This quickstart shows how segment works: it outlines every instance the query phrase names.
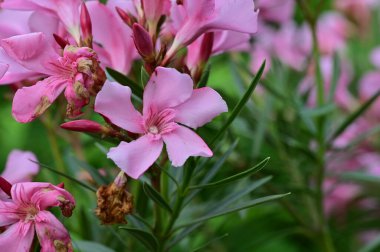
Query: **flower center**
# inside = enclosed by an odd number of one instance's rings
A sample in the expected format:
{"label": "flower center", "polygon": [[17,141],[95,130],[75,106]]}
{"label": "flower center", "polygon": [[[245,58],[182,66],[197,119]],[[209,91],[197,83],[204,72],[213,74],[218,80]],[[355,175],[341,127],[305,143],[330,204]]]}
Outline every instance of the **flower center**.
{"label": "flower center", "polygon": [[25,213],[25,221],[34,221],[35,217],[38,213],[39,211],[36,207],[32,206],[27,206],[25,210],[24,209]]}
{"label": "flower center", "polygon": [[173,130],[174,130],[177,125],[174,121],[175,115],[175,110],[171,109],[165,109],[159,112],[153,112],[151,108],[146,119],[145,120],[145,132],[148,133],[155,135],[159,135],[171,132]]}

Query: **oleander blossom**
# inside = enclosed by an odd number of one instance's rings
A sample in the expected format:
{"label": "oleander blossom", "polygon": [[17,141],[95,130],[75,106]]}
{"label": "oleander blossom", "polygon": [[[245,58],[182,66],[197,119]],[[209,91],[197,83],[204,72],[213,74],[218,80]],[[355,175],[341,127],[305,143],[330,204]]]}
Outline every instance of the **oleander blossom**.
{"label": "oleander blossom", "polygon": [[2,40],[1,44],[8,55],[26,68],[33,71],[38,72],[48,77],[32,86],[22,88],[17,91],[13,100],[12,112],[15,119],[19,122],[24,123],[32,121],[43,113],[65,89],[64,94],[68,102],[67,111],[68,117],[75,117],[80,115],[82,107],[88,104],[91,96],[95,96],[105,79],[103,70],[99,66],[99,62],[96,54],[91,48],[85,47],[79,47],[72,45],[66,45],[60,54],[55,47],[55,41],[51,38],[40,32],[15,36]]}
{"label": "oleander blossom", "polygon": [[33,176],[37,175],[39,171],[39,165],[35,162],[37,162],[37,157],[31,152],[18,150],[14,150],[9,153],[6,164],[5,163],[5,168],[1,175],[3,177],[8,181],[13,184],[14,183],[23,182],[27,182],[31,181]]}
{"label": "oleander blossom", "polygon": [[189,75],[179,73],[176,69],[158,67],[152,75],[145,89],[143,97],[143,111],[141,115],[131,104],[131,88],[111,82],[107,82],[96,98],[95,105],[95,111],[101,114],[114,124],[130,132],[142,135],[137,140],[129,142],[122,142],[116,147],[110,149],[108,155],[128,176],[137,179],[159,158],[164,143],[173,166],[182,166],[190,156],[196,156],[211,157],[213,153],[202,139],[188,127],[195,129],[207,123],[221,113],[227,111],[227,104],[216,91],[208,87],[201,88],[193,90],[193,82]]}
{"label": "oleander blossom", "polygon": [[71,216],[75,203],[73,196],[65,190],[49,183],[42,183],[27,182],[14,184],[11,189],[11,199],[5,200],[0,200],[0,226],[6,228],[4,232],[0,234],[0,251],[6,251],[29,252],[36,232],[38,239],[40,243],[42,252],[59,251],[73,251],[69,233],[59,220],[51,213],[47,209],[51,207],[60,207],[64,216],[68,217]]}

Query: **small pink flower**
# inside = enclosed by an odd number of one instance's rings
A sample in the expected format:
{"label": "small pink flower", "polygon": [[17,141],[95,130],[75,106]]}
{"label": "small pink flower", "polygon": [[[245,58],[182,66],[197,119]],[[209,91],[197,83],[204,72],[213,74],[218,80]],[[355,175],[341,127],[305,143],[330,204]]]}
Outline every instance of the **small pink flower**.
{"label": "small pink flower", "polygon": [[281,23],[285,23],[291,20],[293,17],[295,6],[295,1],[291,0],[257,0],[255,2],[260,11],[259,19],[265,21]]}
{"label": "small pink flower", "polygon": [[85,47],[79,47],[68,45],[65,47],[61,55],[56,48],[56,44],[52,37],[48,37],[43,33],[39,32],[16,36],[2,40],[1,44],[7,54],[27,69],[49,76],[48,78],[38,82],[32,86],[19,89],[14,97],[12,109],[13,115],[18,122],[26,123],[31,121],[43,113],[65,89],[65,96],[68,101],[68,116],[73,117],[77,116],[81,114],[81,108],[89,102],[89,98],[98,87],[103,82],[102,75],[97,56],[92,49]]}
{"label": "small pink flower", "polygon": [[11,183],[27,182],[31,181],[32,177],[36,175],[39,171],[39,165],[35,163],[37,160],[36,156],[32,152],[17,150],[13,150],[8,156],[4,171],[1,175],[3,177]]}
{"label": "small pink flower", "polygon": [[7,228],[4,232],[0,234],[0,251],[6,251],[29,252],[36,232],[42,248],[41,252],[58,251],[73,251],[70,236],[66,229],[56,217],[46,209],[53,207],[60,207],[65,216],[70,216],[75,205],[75,201],[73,197],[70,193],[63,189],[48,183],[41,183],[27,182],[14,184],[11,189],[11,199],[5,200],[0,200],[0,226]]}
{"label": "small pink flower", "polygon": [[191,43],[204,33],[217,30],[227,30],[245,33],[255,33],[257,29],[257,21],[258,11],[255,11],[254,3],[250,0],[201,0],[199,1],[187,0],[172,2],[169,23],[167,28],[175,37],[173,43],[168,52],[167,57],[171,57],[178,49]]}
{"label": "small pink flower", "polygon": [[157,160],[165,143],[169,158],[174,166],[182,166],[189,156],[201,156],[208,157],[212,156],[212,152],[202,139],[187,127],[196,128],[205,124],[221,113],[227,111],[227,105],[216,91],[208,87],[193,90],[193,82],[189,75],[179,73],[177,70],[159,67],[155,70],[144,91],[142,116],[133,106],[131,102],[131,90],[127,87],[111,82],[107,82],[96,98],[95,105],[95,111],[106,117],[114,124],[128,131],[142,135],[137,140],[130,142],[121,142],[119,146],[111,149],[108,155],[115,163],[131,177],[137,179]]}

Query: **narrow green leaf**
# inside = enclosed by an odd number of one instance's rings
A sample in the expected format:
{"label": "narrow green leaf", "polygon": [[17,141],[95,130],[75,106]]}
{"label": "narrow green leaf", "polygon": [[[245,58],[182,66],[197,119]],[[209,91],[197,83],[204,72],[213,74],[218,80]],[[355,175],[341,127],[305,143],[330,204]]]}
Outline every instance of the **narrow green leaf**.
{"label": "narrow green leaf", "polygon": [[116,81],[121,84],[126,86],[130,87],[134,95],[135,95],[140,98],[142,98],[143,94],[143,88],[137,84],[137,83],[130,79],[125,75],[121,73],[116,70],[110,68],[106,68],[107,73]]}
{"label": "narrow green leaf", "polygon": [[251,83],[249,87],[244,95],[240,100],[231,113],[229,117],[225,123],[222,127],[217,133],[213,139],[210,143],[211,146],[223,133],[224,133],[239,114],[249,99],[256,87],[259,82],[265,68],[265,61],[264,61],[261,66],[258,72]]}
{"label": "narrow green leaf", "polygon": [[152,187],[148,184],[144,182],[143,185],[143,189],[146,195],[150,198],[161,207],[171,213],[173,212],[170,206],[160,194],[159,192],[158,192]]}
{"label": "narrow green leaf", "polygon": [[328,102],[333,102],[334,98],[334,95],[336,91],[338,80],[339,82],[340,72],[339,59],[337,54],[335,54],[333,58],[333,74],[332,76],[330,88],[328,96]]}
{"label": "narrow green leaf", "polygon": [[274,195],[263,197],[249,201],[245,203],[229,209],[212,214],[207,215],[203,217],[191,221],[180,225],[175,229],[179,229],[188,226],[207,221],[214,218],[229,214],[243,210],[263,203],[279,199],[284,197],[290,194],[291,193],[286,193],[288,194],[282,194]]}
{"label": "narrow green leaf", "polygon": [[268,162],[270,158],[268,156],[267,158],[260,162],[260,163],[249,169],[240,173],[234,175],[218,181],[206,184],[203,184],[189,187],[189,189],[198,189],[212,187],[222,185],[224,185],[232,182],[246,177],[250,175],[259,171],[265,167]]}
{"label": "narrow green leaf", "polygon": [[158,247],[158,242],[156,238],[150,233],[140,229],[132,228],[125,226],[121,226],[118,228],[126,230],[128,232],[134,237],[140,241],[145,247],[152,251],[157,251]]}
{"label": "narrow green leaf", "polygon": [[141,68],[140,78],[141,86],[143,88],[144,88],[148,82],[150,78],[150,76],[149,75],[143,65]]}
{"label": "narrow green leaf", "polygon": [[367,101],[355,111],[345,119],[345,120],[337,129],[333,134],[331,138],[330,138],[328,142],[331,143],[347,129],[350,125],[364,113],[365,113],[376,100],[380,95],[380,91],[378,91]]}
{"label": "narrow green leaf", "polygon": [[71,180],[81,186],[93,192],[97,192],[97,189],[83,182],[63,173],[52,168],[44,164],[31,160],[29,160],[35,163],[44,168],[48,169],[48,170],[66,178],[69,178],[67,179]]}
{"label": "narrow green leaf", "polygon": [[193,250],[192,251],[192,252],[201,251],[205,251],[203,250],[211,244],[217,241],[219,241],[225,238],[226,237],[228,237],[228,233],[227,233],[223,234],[223,235],[210,240],[206,243],[200,246]]}
{"label": "narrow green leaf", "polygon": [[197,87],[200,88],[207,86],[210,74],[211,69],[211,65],[209,65],[205,68],[207,69],[204,71],[198,84]]}
{"label": "narrow green leaf", "polygon": [[341,178],[345,180],[353,181],[368,185],[380,187],[380,179],[378,176],[374,176],[361,172],[348,172],[343,174],[342,174]]}

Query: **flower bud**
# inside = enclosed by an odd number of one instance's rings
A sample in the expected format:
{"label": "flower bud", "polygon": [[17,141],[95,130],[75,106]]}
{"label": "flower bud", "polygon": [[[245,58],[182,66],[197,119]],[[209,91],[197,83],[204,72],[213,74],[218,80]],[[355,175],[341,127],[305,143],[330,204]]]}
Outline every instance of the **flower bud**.
{"label": "flower bud", "polygon": [[107,132],[108,130],[105,126],[101,125],[98,123],[93,121],[82,119],[81,120],[77,120],[64,123],[59,126],[62,128],[68,130],[80,132],[97,133],[102,134]]}
{"label": "flower bud", "polygon": [[134,17],[129,14],[119,7],[116,7],[116,10],[121,19],[123,20],[125,24],[126,24],[130,27],[132,27],[135,22],[137,22]]}
{"label": "flower bud", "polygon": [[11,196],[11,190],[12,186],[7,180],[0,176],[0,188],[9,196]]}
{"label": "flower bud", "polygon": [[69,45],[69,42],[58,35],[57,34],[53,34],[53,36],[58,45],[63,49],[68,45]]}
{"label": "flower bud", "polygon": [[202,63],[206,63],[210,57],[211,56],[214,42],[214,33],[212,32],[205,34],[202,40],[202,43],[200,48],[199,57],[199,61],[202,65]]}
{"label": "flower bud", "polygon": [[126,189],[127,183],[127,179],[125,173],[121,171],[112,184],[107,186],[103,186],[98,189],[97,194],[97,207],[95,211],[96,215],[100,220],[102,224],[126,224],[125,216],[132,213],[133,209],[133,197]]}
{"label": "flower bud", "polygon": [[154,61],[155,54],[152,39],[148,32],[139,24],[135,23],[133,26],[133,37],[135,45],[139,53],[145,61],[150,62]]}
{"label": "flower bud", "polygon": [[81,8],[80,19],[80,23],[82,34],[82,42],[84,43],[84,47],[85,46],[91,47],[92,43],[92,24],[90,16],[87,8],[85,4],[86,3],[82,3]]}

